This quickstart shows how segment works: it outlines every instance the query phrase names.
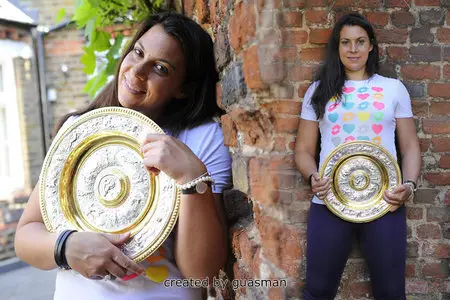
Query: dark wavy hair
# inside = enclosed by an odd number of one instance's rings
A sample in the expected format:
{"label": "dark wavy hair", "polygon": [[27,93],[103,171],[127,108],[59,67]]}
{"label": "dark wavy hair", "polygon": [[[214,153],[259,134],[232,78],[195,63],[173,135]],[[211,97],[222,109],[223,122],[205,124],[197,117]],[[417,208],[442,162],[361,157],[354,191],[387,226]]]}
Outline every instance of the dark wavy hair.
{"label": "dark wavy hair", "polygon": [[373,45],[373,50],[369,53],[366,65],[366,71],[370,77],[379,71],[379,54],[378,45],[373,28],[367,19],[358,13],[349,13],[340,18],[333,28],[331,35],[328,41],[326,56],[324,64],[321,68],[316,79],[319,83],[312,97],[311,102],[318,119],[323,118],[325,111],[325,106],[332,97],[337,96],[339,102],[342,95],[344,84],[346,79],[345,69],[339,57],[339,49],[340,35],[341,31],[344,26],[358,26],[362,28],[367,32],[371,45]]}
{"label": "dark wavy hair", "polygon": [[216,84],[219,78],[215,63],[214,49],[212,40],[208,33],[197,23],[185,16],[174,12],[161,12],[151,16],[140,25],[131,41],[119,60],[113,80],[103,88],[94,100],[86,107],[66,115],[61,119],[56,127],[57,131],[70,116],[80,115],[95,109],[110,106],[119,106],[117,81],[120,67],[127,54],[132,51],[136,42],[152,27],[159,24],[163,27],[165,31],[179,42],[185,57],[185,76],[183,85],[186,101],[172,101],[164,108],[162,120],[157,124],[176,135],[183,129],[194,127],[209,121],[214,117],[219,116],[224,112],[217,106],[216,95]]}

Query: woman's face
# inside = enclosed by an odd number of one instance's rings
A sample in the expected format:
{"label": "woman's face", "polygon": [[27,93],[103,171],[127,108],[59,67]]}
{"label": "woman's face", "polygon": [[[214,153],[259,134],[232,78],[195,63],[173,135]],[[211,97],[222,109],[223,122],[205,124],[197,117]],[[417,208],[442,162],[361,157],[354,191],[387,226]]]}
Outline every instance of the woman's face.
{"label": "woman's face", "polygon": [[160,118],[162,109],[173,99],[179,99],[184,97],[182,87],[185,75],[185,67],[184,54],[178,41],[173,37],[165,32],[161,25],[155,25],[150,29],[136,42],[132,51],[126,55],[120,67],[118,82],[118,100],[123,107],[130,108],[141,112],[152,118]]}
{"label": "woman's face", "polygon": [[347,25],[342,28],[340,33],[339,48],[339,56],[341,61],[345,68],[347,73],[357,73],[362,72],[362,74],[365,74],[365,69],[369,53],[373,50],[373,46],[370,42],[367,32],[363,28],[359,26],[349,26]]}

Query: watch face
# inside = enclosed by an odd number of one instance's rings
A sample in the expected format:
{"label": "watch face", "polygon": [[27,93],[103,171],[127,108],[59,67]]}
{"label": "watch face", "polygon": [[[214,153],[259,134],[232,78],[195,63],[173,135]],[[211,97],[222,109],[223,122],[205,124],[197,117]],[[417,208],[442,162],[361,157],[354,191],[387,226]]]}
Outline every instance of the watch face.
{"label": "watch face", "polygon": [[202,194],[204,194],[206,191],[208,187],[208,185],[204,182],[200,182],[196,184],[196,189],[197,193]]}

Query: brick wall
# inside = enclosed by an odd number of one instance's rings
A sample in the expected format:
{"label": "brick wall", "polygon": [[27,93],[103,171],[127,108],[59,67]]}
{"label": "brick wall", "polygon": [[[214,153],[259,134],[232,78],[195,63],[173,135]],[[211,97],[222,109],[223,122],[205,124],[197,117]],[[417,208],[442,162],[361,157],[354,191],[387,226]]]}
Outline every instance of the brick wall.
{"label": "brick wall", "polygon": [[[302,99],[323,57],[324,48],[334,22],[346,11],[355,10],[366,15],[376,28],[381,49],[384,75],[400,78],[409,89],[421,144],[423,167],[420,179],[420,188],[414,201],[408,204],[407,299],[448,299],[450,295],[449,275],[450,133],[450,2],[446,0],[376,0],[364,1],[342,0],[333,1],[315,0],[185,0],[184,5],[185,12],[200,22],[214,37],[218,64],[222,79],[218,87],[221,105],[229,112],[222,119],[226,142],[233,154],[234,190],[226,194],[226,208],[231,224],[230,237],[233,256],[228,276],[238,279],[287,279],[288,289],[243,287],[236,291],[236,299],[299,299],[305,276],[305,244],[306,222],[312,194],[294,166],[294,145]],[[344,272],[337,299],[370,299],[370,285],[368,272],[360,251],[356,246]]]}

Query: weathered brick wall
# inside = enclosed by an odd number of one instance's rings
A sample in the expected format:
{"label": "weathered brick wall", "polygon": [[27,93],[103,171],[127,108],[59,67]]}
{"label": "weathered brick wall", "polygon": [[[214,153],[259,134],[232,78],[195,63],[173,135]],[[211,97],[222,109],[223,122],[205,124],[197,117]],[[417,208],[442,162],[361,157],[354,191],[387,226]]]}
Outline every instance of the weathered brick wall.
{"label": "weathered brick wall", "polygon": [[[335,1],[315,0],[195,0],[185,0],[184,5],[186,13],[202,23],[215,39],[218,65],[222,79],[218,87],[221,105],[229,112],[222,119],[226,142],[233,154],[234,190],[226,194],[227,211],[232,226],[230,233],[231,246],[234,256],[231,274],[237,279],[288,279],[288,289],[242,287],[236,291],[236,299],[299,299],[305,276],[305,244],[306,222],[312,194],[294,166],[294,145],[302,99],[323,57],[324,48],[335,20],[346,11],[356,10],[366,15],[376,28],[382,55],[383,75],[399,77],[407,86],[413,100],[413,107],[422,149],[423,167],[419,182],[420,188],[414,201],[407,204],[408,224],[407,287],[408,299],[448,299],[450,295],[449,275],[450,133],[450,2],[446,0],[370,0],[364,1],[342,0]],[[339,292],[339,299],[370,299],[370,285],[368,272],[360,251],[355,247],[344,273]]]}

